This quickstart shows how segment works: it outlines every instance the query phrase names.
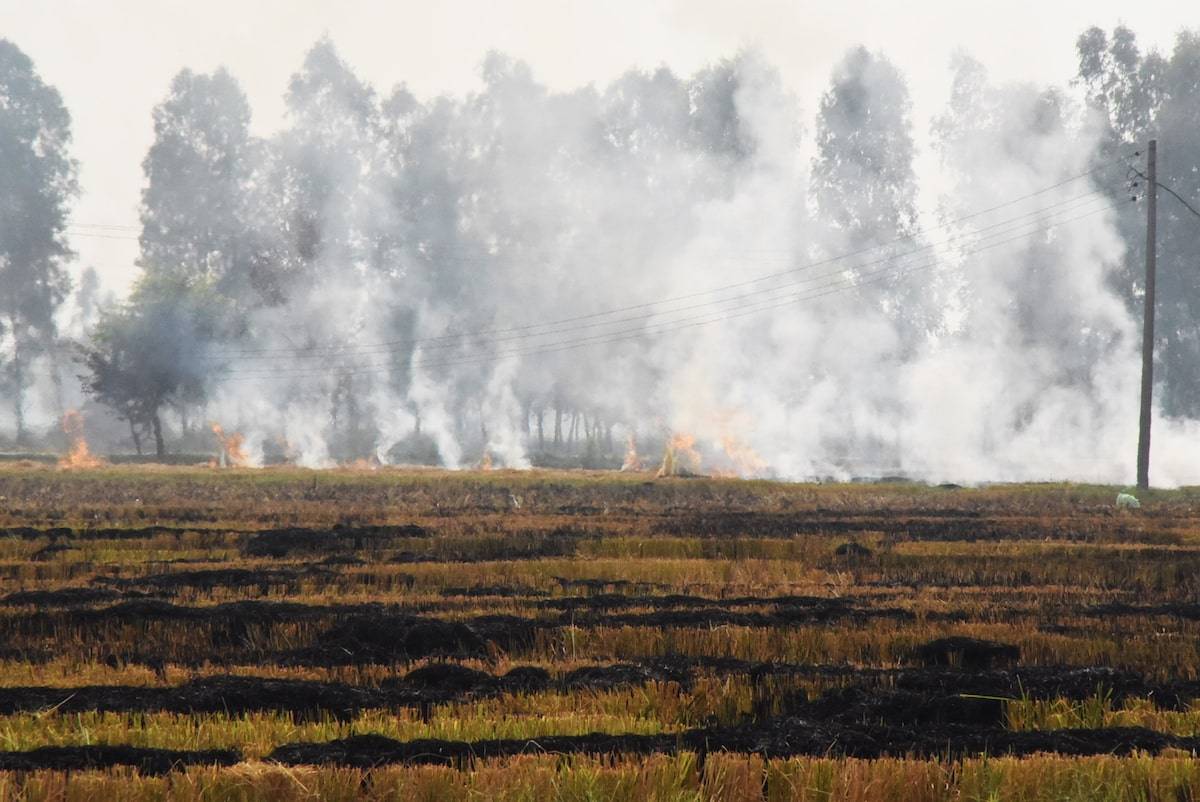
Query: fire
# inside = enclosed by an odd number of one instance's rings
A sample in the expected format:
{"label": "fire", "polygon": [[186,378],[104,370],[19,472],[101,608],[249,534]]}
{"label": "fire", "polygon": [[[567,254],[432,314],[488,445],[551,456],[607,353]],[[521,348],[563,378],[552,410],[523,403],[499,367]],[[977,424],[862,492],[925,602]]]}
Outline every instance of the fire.
{"label": "fire", "polygon": [[763,476],[766,472],[769,464],[748,446],[730,435],[726,435],[721,438],[721,446],[725,455],[732,464],[731,474],[741,477]]}
{"label": "fire", "polygon": [[630,434],[628,438],[626,454],[621,469],[624,472],[634,472],[644,470],[644,465],[637,451],[634,435]]}
{"label": "fire", "polygon": [[695,450],[695,436],[685,433],[675,433],[668,442],[665,449],[662,463],[657,473],[657,477],[694,475],[699,473],[701,462],[700,454]]}
{"label": "fire", "polygon": [[84,427],[82,415],[76,410],[67,410],[63,417],[62,427],[71,444],[68,454],[61,458],[58,463],[59,468],[74,469],[87,469],[100,467],[104,465],[105,461],[91,453],[84,434]]}
{"label": "fire", "polygon": [[718,410],[698,420],[702,440],[692,433],[676,431],[667,441],[661,465],[657,473],[659,477],[699,475],[703,463],[705,475],[734,478],[766,477],[771,475],[771,468],[767,461],[737,435],[741,432],[751,431],[752,427],[744,415],[733,411]]}
{"label": "fire", "polygon": [[380,466],[379,460],[373,457],[369,458],[360,458],[340,463],[339,468],[352,471],[372,471],[377,470]]}
{"label": "fire", "polygon": [[234,432],[227,435],[218,423],[212,422],[211,427],[220,444],[221,450],[219,457],[219,466],[224,467],[246,467],[249,463],[249,458],[244,449],[244,438],[242,434]]}
{"label": "fire", "polygon": [[482,457],[478,465],[479,470],[485,471],[489,471],[493,470],[493,459],[490,450],[485,450]]}

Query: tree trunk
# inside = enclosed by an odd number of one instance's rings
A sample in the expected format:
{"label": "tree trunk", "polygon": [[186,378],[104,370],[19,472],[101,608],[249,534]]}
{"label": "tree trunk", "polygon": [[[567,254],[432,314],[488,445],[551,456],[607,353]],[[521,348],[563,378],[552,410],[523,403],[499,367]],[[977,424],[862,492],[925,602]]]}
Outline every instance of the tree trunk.
{"label": "tree trunk", "polygon": [[131,417],[129,423],[131,437],[134,443],[136,452],[141,457],[143,453],[141,441],[141,437],[134,421]]}
{"label": "tree trunk", "polygon": [[13,338],[13,354],[11,364],[11,372],[13,379],[13,398],[17,445],[23,446],[28,444],[28,434],[25,423],[24,405],[25,383],[23,337],[23,328],[15,318],[10,314],[10,328]]}
{"label": "tree trunk", "polygon": [[553,443],[556,447],[562,445],[562,408],[556,405],[555,410],[554,432]]}
{"label": "tree trunk", "polygon": [[545,452],[544,421],[544,409],[539,407],[537,414],[537,433],[538,437],[539,451]]}
{"label": "tree trunk", "polygon": [[61,421],[65,415],[64,386],[58,348],[56,344],[52,342],[48,346],[51,368],[51,375],[54,392],[54,401],[57,418]]}
{"label": "tree trunk", "polygon": [[155,442],[156,456],[160,458],[165,457],[166,453],[162,430],[160,415],[157,409],[153,415],[151,421]]}
{"label": "tree trunk", "polygon": [[28,445],[28,435],[25,424],[24,409],[24,377],[19,355],[14,354],[13,360],[14,392],[14,405],[16,432],[16,442],[18,446]]}

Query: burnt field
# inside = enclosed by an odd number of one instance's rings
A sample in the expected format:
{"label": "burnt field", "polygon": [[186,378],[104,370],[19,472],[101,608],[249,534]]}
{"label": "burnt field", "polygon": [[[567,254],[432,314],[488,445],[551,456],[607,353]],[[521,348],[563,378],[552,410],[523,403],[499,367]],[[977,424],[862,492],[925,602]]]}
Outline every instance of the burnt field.
{"label": "burnt field", "polygon": [[1200,797],[1200,656],[1200,491],[1151,492],[1140,510],[1115,510],[1116,489],[1058,485],[969,488],[905,485],[807,485],[623,474],[161,469],[118,468],[73,472],[13,465],[0,471],[0,798],[293,799],[1095,799]]}

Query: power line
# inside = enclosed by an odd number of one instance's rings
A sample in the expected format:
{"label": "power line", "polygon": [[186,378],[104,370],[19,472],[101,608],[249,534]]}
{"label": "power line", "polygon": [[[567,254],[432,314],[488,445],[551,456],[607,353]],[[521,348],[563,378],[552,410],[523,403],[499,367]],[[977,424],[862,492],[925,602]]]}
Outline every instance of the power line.
{"label": "power line", "polygon": [[[417,367],[440,367],[456,365],[485,363],[511,357],[542,355],[576,349],[581,347],[629,341],[642,338],[648,335],[658,335],[737,318],[791,305],[798,302],[812,300],[895,277],[903,277],[935,267],[941,262],[935,259],[922,265],[897,273],[891,270],[879,271],[872,277],[862,281],[852,280],[848,283],[837,281],[811,289],[809,295],[796,295],[768,303],[760,302],[752,307],[729,314],[712,317],[699,316],[670,324],[657,324],[662,331],[651,331],[647,328],[623,332],[617,332],[569,341],[555,345],[442,361],[417,360],[410,364]],[[305,370],[261,372],[254,374],[232,374],[230,380],[256,380],[279,377],[322,377],[330,375],[331,370]],[[338,376],[350,376],[374,374],[391,370],[391,365],[362,365],[350,370],[336,370]],[[1025,239],[1029,232],[967,252],[973,254]],[[1081,219],[1106,210],[1098,209],[1073,219]]]}
{"label": "power line", "polygon": [[[1177,201],[1196,217],[1200,219],[1200,212],[1170,186],[1155,178],[1153,185],[1164,190],[1174,197]],[[1149,183],[1151,179],[1137,167],[1131,164],[1128,172],[1134,175]],[[1139,151],[1132,154],[1135,156],[1141,155]]]}
{"label": "power line", "polygon": [[1164,190],[1171,195],[1191,213],[1198,218],[1200,218],[1200,211],[1198,211],[1172,188],[1161,181],[1154,181],[1155,186]]}
{"label": "power line", "polygon": [[[658,301],[607,310],[586,315],[505,329],[482,330],[454,333],[428,338],[357,345],[245,349],[236,349],[211,355],[208,359],[236,358],[249,359],[250,355],[290,354],[299,359],[314,359],[326,354],[353,353],[371,353],[383,348],[391,348],[423,342],[452,341],[492,334],[504,334],[548,329],[539,333],[531,333],[524,336],[543,336],[561,331],[547,328],[560,324],[598,318],[704,296],[751,285],[823,264],[827,264],[907,241],[919,235],[954,225],[1041,195],[1106,169],[1104,164],[1037,190],[1002,203],[945,221],[938,225],[917,230],[888,242],[753,279]],[[137,230],[138,226],[98,223],[74,223],[71,235],[102,239],[136,241],[140,237],[117,234],[121,230]],[[459,257],[440,255],[438,259],[444,261],[466,261]],[[480,262],[496,262],[498,257],[490,256],[476,260]],[[746,251],[738,257],[740,262],[746,261]],[[82,231],[81,228],[98,229],[94,231]],[[763,254],[770,251],[760,250],[753,253]],[[452,342],[442,347],[451,347]]]}
{"label": "power line", "polygon": [[[816,267],[836,262],[912,240],[916,236],[952,226],[1042,195],[1103,170],[1106,166],[1101,165],[1025,195],[945,221],[938,225],[920,229],[890,241],[746,280],[691,293],[628,306],[612,308],[588,314],[568,317],[539,323],[499,329],[484,329],[451,333],[431,337],[363,344],[354,346],[336,345],[312,347],[277,347],[229,349],[211,354],[213,358],[239,358],[255,355],[282,354],[301,354],[307,356],[322,354],[333,355],[351,350],[398,347],[407,345],[494,335],[512,334],[650,308],[659,305],[692,299],[752,285]],[[1048,209],[1060,204],[1051,204]],[[1087,194],[1097,193],[1094,189]]]}
{"label": "power line", "polygon": [[113,234],[101,232],[96,232],[76,231],[68,230],[68,235],[74,237],[81,237],[101,239],[125,241],[138,242],[140,238],[137,236],[132,236]]}
{"label": "power line", "polygon": [[[899,254],[892,254],[855,266],[856,270],[905,258],[981,235],[983,240],[1007,233],[1030,223],[1032,219],[1052,218],[1107,199],[1099,191],[1092,191],[1032,212],[948,237]],[[653,311],[635,315],[537,331],[527,331],[533,327],[543,328],[551,324],[535,324],[523,327],[526,331],[489,339],[491,343],[549,336],[650,319],[664,315],[676,314],[710,306],[723,305],[789,289],[797,284],[829,277],[831,273],[823,273],[804,279],[797,279],[781,286],[772,286],[753,290],[740,294],[669,309]],[[362,347],[344,346],[337,349],[317,349],[305,354],[265,355],[237,357],[212,356],[207,359],[216,362],[230,357],[239,363],[273,361],[283,359],[312,360],[346,356],[369,356],[389,353],[401,345],[414,345],[427,342],[426,350],[453,348],[461,344],[462,336],[450,335]],[[581,321],[592,316],[580,316]]]}
{"label": "power line", "polygon": [[[780,299],[769,299],[732,313],[715,316],[701,316],[634,330],[614,332],[568,341],[554,345],[443,361],[414,360],[408,364],[412,367],[439,367],[492,362],[511,357],[541,355],[577,349],[582,347],[628,341],[651,335],[660,335],[741,317],[827,296],[836,293],[893,278],[903,277],[938,266],[942,261],[934,257],[930,262],[898,272],[888,268],[865,274],[868,278],[861,280],[857,277],[839,279],[826,285],[810,288],[806,294],[798,294]],[[1110,203],[1102,207],[1063,221],[1049,224],[985,246],[963,251],[963,255],[971,255],[1026,239],[1033,233],[1050,230],[1115,208]],[[330,375],[331,369],[302,369],[289,371],[262,371],[228,374],[224,378],[229,381],[260,380],[267,378],[316,376],[323,377]],[[396,366],[385,364],[354,365],[351,370],[336,370],[338,376],[366,375],[389,371]],[[649,331],[659,327],[662,331]]]}
{"label": "power line", "polygon": [[68,224],[69,228],[93,229],[126,231],[141,231],[142,225],[130,225],[102,223],[85,223],[73,222]]}
{"label": "power line", "polygon": [[[1046,193],[1104,169],[1097,167],[1038,190],[1003,203],[946,221],[937,226],[932,226],[886,242],[751,279],[684,295],[623,307],[614,308],[589,314],[504,329],[480,330],[448,334],[416,340],[387,342],[357,346],[361,348],[402,345],[439,340],[496,334],[504,334],[600,317],[698,297],[750,285],[814,267],[839,261],[910,240],[918,235],[950,226]],[[231,355],[267,353],[290,353],[314,350],[293,347],[286,348],[238,349],[221,353]],[[344,350],[347,346],[327,346],[320,350],[335,352]]]}
{"label": "power line", "polygon": [[[496,342],[533,337],[542,337],[604,326],[613,326],[637,320],[643,320],[667,314],[674,314],[713,305],[727,306],[731,303],[765,293],[778,293],[790,287],[770,287],[739,295],[678,308],[654,312],[631,318],[609,320],[571,328],[550,328],[565,323],[603,318],[617,314],[710,295],[773,280],[823,264],[829,264],[902,242],[910,241],[917,235],[955,225],[1044,194],[1096,173],[1106,167],[1100,166],[1063,180],[1023,196],[946,221],[939,225],[915,231],[892,241],[748,280],[662,300],[607,310],[586,315],[511,328],[457,333],[428,338],[360,346],[334,346],[317,349],[310,348],[246,349],[228,352],[228,357],[237,359],[239,354],[261,354],[276,353],[293,354],[296,359],[314,359],[326,356],[356,356],[373,355],[371,349],[392,347],[401,344],[433,343],[449,341],[442,345],[431,345],[430,348],[447,348],[466,337],[523,332],[533,332],[495,340]],[[640,337],[653,333],[655,329],[664,329],[661,333],[762,311],[763,303],[769,309],[780,305],[775,297],[768,297],[735,314],[726,314],[709,321],[703,317],[666,321],[628,331],[606,332],[592,337],[566,341],[548,349],[543,345],[530,350],[484,356],[485,360],[514,355],[547,353],[590,344],[594,341],[615,342],[631,338],[625,335]],[[1013,218],[952,236],[940,243],[932,243],[901,254],[893,254],[859,266],[859,268],[910,257],[921,252],[992,229],[1008,226],[1030,216],[1045,217],[1048,209],[1058,209],[1049,216],[1061,214],[1078,201],[1094,202],[1099,192],[1094,190]],[[884,274],[878,278],[862,280],[862,275],[871,276],[873,272],[851,277],[851,284],[843,285],[844,276],[831,284],[808,289],[819,293],[816,297],[877,281],[896,269],[894,267],[875,272]],[[963,253],[974,253],[1028,236],[1031,232]],[[393,366],[386,365],[354,365],[351,374]],[[88,236],[115,239],[137,239],[104,233],[76,232]],[[439,363],[425,360],[413,364],[433,366],[441,364],[464,364],[463,360]],[[809,299],[803,296],[785,298],[782,303],[787,304]],[[229,378],[256,378],[252,373],[234,373]],[[292,370],[291,375],[306,375],[313,368]],[[812,276],[809,282],[830,278],[833,274]],[[121,228],[115,225],[86,224],[111,230]],[[1009,232],[1002,229],[984,237],[986,239]],[[279,376],[288,374],[280,371],[274,371],[265,375]],[[936,261],[910,272],[936,266]],[[742,262],[751,251],[742,252]],[[320,375],[328,374],[328,369],[320,369]],[[240,357],[244,361],[252,361],[252,357]],[[761,254],[768,251],[754,251]]]}
{"label": "power line", "polygon": [[1163,189],[1173,196],[1189,211],[1198,218],[1200,218],[1200,211],[1198,211],[1172,188],[1161,182],[1156,182],[1156,186]]}
{"label": "power line", "polygon": [[[650,312],[633,316],[496,338],[491,341],[496,342],[546,336],[652,318],[664,314],[673,314],[712,305],[723,304],[785,289],[791,285],[784,285],[779,287],[768,287],[741,294],[676,308]],[[411,345],[420,342],[433,343],[426,348],[451,348],[459,345],[462,338],[457,335],[400,341],[384,346],[344,346],[334,349],[318,349],[302,354],[235,357],[238,362],[266,361],[285,358],[300,359],[315,359],[340,356],[370,355],[389,352],[401,344]],[[904,253],[892,254],[857,266],[859,269],[905,257],[964,239],[998,227],[1009,226],[1013,223],[1025,224],[1024,219],[1031,217],[1043,217],[1045,209],[952,236],[939,242],[931,243]],[[1102,193],[1092,192],[1059,204],[1065,207],[1049,214],[1051,216],[1065,212],[1070,205],[1086,206],[1077,202],[1082,199],[1090,203],[1103,199]],[[544,327],[551,324],[533,324],[538,327]],[[223,357],[211,357],[213,361]]]}

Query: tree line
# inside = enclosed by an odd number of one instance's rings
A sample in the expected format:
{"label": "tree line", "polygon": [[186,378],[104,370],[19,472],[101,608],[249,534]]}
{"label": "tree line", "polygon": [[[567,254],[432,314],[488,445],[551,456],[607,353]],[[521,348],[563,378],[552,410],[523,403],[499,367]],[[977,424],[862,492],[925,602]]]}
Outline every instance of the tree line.
{"label": "tree line", "polygon": [[[482,369],[524,342],[507,332],[531,322],[597,314],[606,301],[679,286],[639,271],[703,241],[706,221],[695,212],[697,198],[719,204],[736,182],[801,142],[798,114],[757,121],[746,110],[795,105],[776,74],[748,52],[682,77],[665,68],[631,71],[605,87],[551,92],[520,62],[492,53],[481,66],[482,88],[466,96],[419,100],[402,85],[383,95],[356,75],[328,39],[313,45],[287,86],[283,129],[265,138],[252,133],[250,103],[231,73],[180,71],[153,112],[154,140],[144,159],[137,279],[127,299],[97,307],[95,271],[85,271],[74,289],[87,321],[77,342],[64,342],[57,321],[72,291],[68,218],[78,185],[68,109],[16,44],[0,39],[0,364],[17,444],[29,443],[28,393],[39,368],[57,379],[78,374],[85,393],[126,424],[131,446],[163,455],[186,434],[201,430],[211,407],[235,400],[241,409],[294,410],[293,430],[316,428],[330,459],[352,459],[402,447],[400,458],[448,459],[449,442],[489,444],[514,436],[541,453],[619,454],[626,446],[614,432],[653,427],[643,405],[605,391],[605,372],[645,375],[622,386],[654,388],[661,361],[630,359],[620,345],[518,359],[511,367]],[[920,236],[912,108],[903,74],[882,54],[857,47],[838,64],[817,108],[811,161],[793,201],[796,227],[819,232],[810,251],[785,255],[812,259]],[[1181,31],[1170,54],[1142,51],[1132,31],[1087,30],[1076,43],[1084,111],[1103,128],[1091,158],[1100,166],[1113,164],[1154,135],[1160,140],[1160,178],[1185,197],[1200,198],[1200,34]],[[1051,87],[992,87],[980,64],[958,58],[949,107],[933,122],[933,140],[960,196],[972,196],[988,175],[971,155],[984,136],[994,149],[1024,153],[1068,127],[1071,97]],[[1200,230],[1181,208],[1162,203],[1160,260],[1161,402],[1168,415],[1200,418]],[[960,289],[893,281],[873,298],[880,311],[904,321],[898,355],[946,330],[946,305],[1001,304],[1031,326],[1030,337],[1058,337],[1087,354],[1089,334],[1073,319],[1043,320],[1041,289],[1013,285],[1011,298],[957,298]],[[1114,201],[1126,260],[1112,287],[1137,312],[1144,225],[1125,183],[1105,184]],[[1050,239],[1030,259],[1031,276],[1044,275],[1057,253]],[[753,251],[721,254],[719,241],[704,258],[727,261],[731,281],[743,274],[735,262]],[[497,433],[497,419],[517,421],[516,433]],[[628,276],[629,286],[613,287],[613,275]],[[650,333],[634,349],[655,349]]]}

